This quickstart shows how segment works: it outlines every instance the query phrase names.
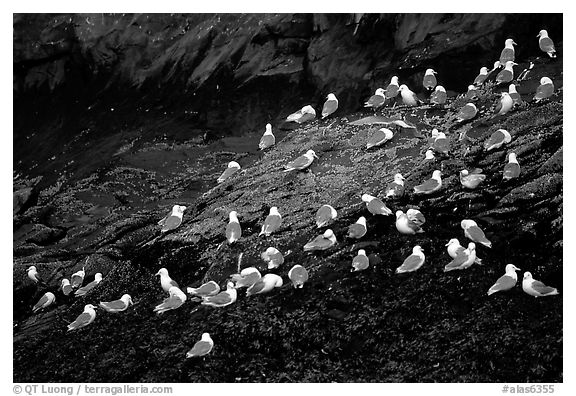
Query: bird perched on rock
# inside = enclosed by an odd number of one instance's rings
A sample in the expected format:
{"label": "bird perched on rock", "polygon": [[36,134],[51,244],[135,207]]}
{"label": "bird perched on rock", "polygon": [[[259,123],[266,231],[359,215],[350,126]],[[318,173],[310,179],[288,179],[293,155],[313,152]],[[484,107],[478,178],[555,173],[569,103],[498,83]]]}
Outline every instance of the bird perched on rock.
{"label": "bird perched on rock", "polygon": [[500,148],[504,144],[510,143],[511,139],[511,136],[509,132],[503,129],[499,129],[493,133],[488,140],[484,143],[484,147],[487,152],[491,150]]}
{"label": "bird perched on rock", "polygon": [[303,250],[308,251],[325,250],[331,247],[337,243],[336,237],[331,229],[328,229],[322,234],[316,237],[303,246]]}
{"label": "bird perched on rock", "polygon": [[474,189],[478,187],[478,185],[486,179],[486,175],[482,174],[482,169],[474,169],[471,174],[467,169],[461,170],[459,175],[461,184],[465,187],[469,189]]}
{"label": "bird perched on rock", "polygon": [[38,272],[36,266],[30,266],[27,270],[27,275],[30,280],[36,284],[46,285],[46,284]]}
{"label": "bird perched on rock", "polygon": [[40,310],[46,308],[55,302],[55,295],[51,292],[46,292],[32,308],[32,312],[35,313]]}
{"label": "bird perched on rock", "polygon": [[280,251],[273,247],[268,247],[266,251],[261,254],[261,258],[268,264],[268,270],[277,268],[284,263],[284,257]]}
{"label": "bird perched on rock", "polygon": [[466,93],[464,96],[467,100],[474,101],[478,100],[478,94],[477,89],[475,85],[469,85]]}
{"label": "bird perched on rock", "polygon": [[180,205],[174,205],[171,212],[157,223],[162,227],[160,232],[164,233],[175,229],[179,227],[182,222],[183,218],[183,214],[187,207]]}
{"label": "bird perched on rock", "polygon": [[71,279],[71,285],[74,289],[78,288],[82,285],[85,275],[85,271],[83,266],[82,269],[72,274]]}
{"label": "bird perched on rock", "polygon": [[366,103],[365,101],[364,107],[366,107],[376,109],[382,106],[385,102],[386,98],[385,94],[385,90],[383,88],[380,88],[376,89],[375,94],[370,97]]}
{"label": "bird perched on rock", "polygon": [[201,357],[205,356],[210,353],[213,348],[214,344],[213,340],[208,333],[203,333],[200,341],[196,342],[194,346],[186,354],[186,358]]}
{"label": "bird perched on rock", "polygon": [[538,35],[539,39],[539,46],[541,50],[542,51],[546,53],[550,58],[556,58],[556,53],[553,41],[550,38],[546,30],[541,30]]}
{"label": "bird perched on rock", "polygon": [[431,194],[436,191],[442,187],[441,170],[434,170],[431,178],[421,184],[414,187],[414,194]]}
{"label": "bird perched on rock", "polygon": [[412,251],[412,254],[405,259],[401,266],[396,269],[396,273],[401,273],[412,272],[418,270],[423,264],[425,260],[425,256],[422,249],[419,245],[415,245]]}
{"label": "bird perched on rock", "polygon": [[392,211],[387,207],[383,201],[376,197],[372,196],[368,194],[363,194],[361,198],[363,202],[365,202],[368,210],[371,214],[376,215],[383,215],[387,216],[392,214]]}
{"label": "bird perched on rock", "polygon": [[393,76],[390,83],[387,87],[385,93],[386,100],[387,99],[392,99],[396,98],[399,92],[399,85],[398,78],[397,76]]}
{"label": "bird perched on rock", "polygon": [[553,95],[554,91],[554,87],[553,83],[551,79],[547,77],[542,77],[540,81],[540,85],[537,88],[536,94],[535,95],[533,99],[538,103],[539,102],[544,99],[548,98]]}
{"label": "bird perched on rock", "polygon": [[93,322],[96,316],[95,310],[96,306],[90,304],[85,305],[83,313],[78,316],[75,320],[67,326],[68,331],[76,330],[87,326]]}
{"label": "bird perched on rock", "polygon": [[247,289],[246,296],[251,296],[257,294],[262,294],[267,293],[274,289],[282,286],[283,282],[282,278],[278,275],[269,273],[263,276],[259,281],[255,283]]}
{"label": "bird perched on rock", "polygon": [[236,301],[237,297],[237,292],[232,282],[227,282],[227,289],[214,296],[204,296],[201,304],[204,305],[216,307],[224,307],[232,304]]}
{"label": "bird perched on rock", "polygon": [[320,207],[316,213],[316,223],[318,228],[325,226],[337,217],[337,212],[332,206],[325,204]]}
{"label": "bird perched on rock", "polygon": [[437,105],[441,105],[445,104],[447,98],[447,94],[445,89],[443,86],[439,85],[435,87],[435,91],[431,94],[430,99],[430,103],[433,104]]}
{"label": "bird perched on rock", "polygon": [[270,123],[266,124],[266,129],[263,135],[260,140],[259,144],[259,148],[260,150],[264,150],[274,145],[275,143],[275,137],[273,133],[272,132],[272,127]]}
{"label": "bird perched on rock", "polygon": [[385,195],[386,199],[392,199],[399,198],[403,196],[405,190],[404,183],[404,177],[399,173],[394,174],[394,181],[388,184],[385,190]]}
{"label": "bird perched on rock", "polygon": [[155,275],[160,277],[160,281],[162,289],[166,292],[169,292],[170,288],[173,287],[178,287],[178,284],[170,277],[167,269],[165,268],[161,268]]}
{"label": "bird perched on rock", "polygon": [[422,102],[413,91],[412,91],[404,84],[403,84],[399,87],[399,91],[401,95],[403,103],[407,106],[416,106],[420,103],[422,103]]}
{"label": "bird perched on rock", "polygon": [[494,116],[503,115],[512,110],[514,104],[513,100],[507,92],[502,92],[501,94],[501,98],[496,107]]}
{"label": "bird perched on rock", "polygon": [[425,218],[422,213],[418,210],[414,209],[408,209],[405,215],[404,212],[400,210],[396,211],[396,220],[395,224],[398,231],[403,234],[413,234],[425,232],[424,231],[421,226],[426,222]]}
{"label": "bird perched on rock", "polygon": [[286,165],[284,172],[295,170],[303,170],[309,167],[313,163],[314,158],[318,159],[318,157],[313,150],[308,150],[306,153],[300,156]]}
{"label": "bird perched on rock", "polygon": [[369,266],[369,260],[364,249],[360,249],[357,255],[353,258],[352,263],[352,267],[351,272],[355,272],[364,270],[368,268]]}
{"label": "bird perched on rock", "polygon": [[434,160],[435,158],[433,151],[434,150],[429,149],[425,152],[425,156],[424,160]]}
{"label": "bird perched on rock", "polygon": [[471,266],[476,260],[476,247],[474,242],[470,242],[467,249],[464,249],[458,252],[456,257],[448,264],[444,268],[444,272],[446,272],[454,270],[465,269]]}
{"label": "bird perched on rock", "polygon": [[463,122],[471,119],[475,117],[478,111],[476,107],[473,103],[467,103],[467,104],[460,108],[458,113],[456,117],[458,122]]}
{"label": "bird perched on rock", "polygon": [[197,288],[189,287],[186,289],[188,294],[198,297],[203,297],[217,295],[220,291],[220,286],[214,281],[208,281]]}
{"label": "bird perched on rock", "polygon": [[120,299],[108,302],[100,302],[99,305],[101,307],[105,310],[112,313],[116,313],[124,311],[133,303],[131,296],[128,294],[124,294]]}
{"label": "bird perched on rock", "polygon": [[436,152],[441,154],[448,155],[449,149],[449,142],[446,136],[443,132],[439,132],[435,127],[432,131],[432,138],[434,139],[431,148]]}
{"label": "bird perched on rock", "polygon": [[226,228],[225,232],[227,241],[231,244],[237,241],[241,238],[242,232],[240,224],[237,215],[237,211],[231,211],[229,214],[229,222]]}
{"label": "bird perched on rock", "polygon": [[[457,238],[453,238],[444,246],[447,246],[447,251],[451,258],[455,259],[456,257],[464,252],[465,248],[461,246],[459,241]],[[480,259],[476,254],[475,263],[479,264],[482,264],[482,259]]]}
{"label": "bird perched on rock", "polygon": [[392,131],[386,128],[382,128],[373,132],[372,132],[368,139],[367,145],[367,149],[379,146],[392,139],[393,135]]}
{"label": "bird perched on rock", "polygon": [[505,40],[505,46],[501,53],[499,61],[503,65],[511,61],[512,63],[515,59],[515,52],[514,45],[518,45],[514,41],[514,40],[509,38]]}
{"label": "bird perched on rock", "polygon": [[516,157],[516,153],[511,153],[509,154],[508,163],[504,166],[503,175],[503,179],[505,180],[509,180],[513,178],[517,178],[519,176],[520,172],[520,167]]}
{"label": "bird perched on rock", "polygon": [[239,274],[234,274],[230,276],[235,285],[234,287],[237,289],[245,287],[249,287],[261,279],[261,275],[259,271],[254,267],[244,268]]}
{"label": "bird perched on rock", "polygon": [[479,86],[483,84],[486,79],[488,75],[488,71],[487,67],[481,67],[480,71],[478,75],[475,79],[473,83],[475,84],[473,85]]}
{"label": "bird perched on rock", "polygon": [[432,69],[427,69],[423,78],[423,87],[429,91],[433,90],[436,86],[437,84],[437,80],[435,75],[438,73]]}
{"label": "bird perched on rock", "polygon": [[91,282],[75,291],[75,295],[76,297],[80,297],[85,295],[98,285],[102,280],[102,274],[100,273],[96,273],[95,275],[95,279]]}
{"label": "bird perched on rock", "polygon": [[334,94],[330,92],[327,96],[327,99],[323,106],[322,113],[322,119],[324,119],[335,112],[338,108],[338,100]]}
{"label": "bird perched on rock", "polygon": [[515,84],[510,84],[508,93],[510,97],[513,101],[513,105],[516,106],[518,106],[522,104],[523,102],[521,97],[519,93],[517,92]]}
{"label": "bird perched on rock", "polygon": [[465,236],[474,242],[479,243],[491,249],[492,244],[486,237],[482,229],[478,226],[476,222],[470,219],[465,219],[461,221],[461,227],[464,231]]}
{"label": "bird perched on rock", "polygon": [[177,286],[173,286],[168,290],[169,296],[163,302],[155,307],[154,310],[157,314],[161,314],[167,311],[176,309],[183,305],[183,303],[188,299],[185,293],[181,291]]}
{"label": "bird perched on rock", "polygon": [[298,265],[294,265],[288,273],[288,276],[292,283],[295,288],[303,288],[304,283],[309,280],[309,275],[307,270],[303,266],[296,264]]}
{"label": "bird perched on rock", "polygon": [[547,286],[543,283],[534,279],[533,278],[531,272],[525,272],[523,278],[522,287],[525,292],[530,295],[536,297],[542,297],[547,296],[558,295],[559,293],[557,289],[552,287]]}
{"label": "bird perched on rock", "polygon": [[280,226],[282,222],[282,217],[279,212],[277,207],[271,207],[269,214],[266,218],[263,225],[259,236],[264,235],[268,237],[272,233],[276,231]]}
{"label": "bird perched on rock", "polygon": [[497,292],[510,290],[516,285],[517,281],[517,276],[516,271],[521,270],[513,264],[507,264],[505,268],[505,274],[499,278],[493,286],[491,286],[486,295],[491,295]]}
{"label": "bird perched on rock", "polygon": [[287,122],[296,122],[302,124],[312,120],[316,118],[316,112],[311,105],[306,105],[296,112],[289,115],[286,119]]}
{"label": "bird perched on rock", "polygon": [[233,175],[238,172],[241,168],[239,164],[234,161],[230,161],[226,170],[218,177],[217,182],[221,183],[228,179]]}
{"label": "bird perched on rock", "polygon": [[353,224],[348,227],[348,235],[346,235],[350,238],[358,239],[362,237],[366,234],[367,230],[366,223],[366,218],[362,216],[357,220],[357,222]]}
{"label": "bird perched on rock", "polygon": [[64,277],[61,281],[61,284],[60,288],[65,296],[68,296],[73,290],[69,280],[65,278]]}
{"label": "bird perched on rock", "polygon": [[499,84],[503,84],[511,82],[514,79],[514,75],[513,66],[517,65],[517,63],[510,61],[509,61],[505,63],[505,68],[501,71],[500,71],[496,77],[496,82]]}

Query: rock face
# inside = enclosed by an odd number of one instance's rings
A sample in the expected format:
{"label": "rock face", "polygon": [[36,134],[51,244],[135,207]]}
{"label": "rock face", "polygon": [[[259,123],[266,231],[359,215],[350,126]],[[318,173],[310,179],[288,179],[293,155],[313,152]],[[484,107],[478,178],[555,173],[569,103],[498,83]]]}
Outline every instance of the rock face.
{"label": "rock face", "polygon": [[[16,103],[22,112],[36,112],[43,128],[29,130],[32,120],[19,120],[22,148],[14,160],[25,158],[24,149],[42,137],[48,146],[62,142],[57,154],[39,146],[37,159],[57,157],[43,164],[37,197],[14,217],[14,382],[78,381],[103,382],[351,382],[358,381],[401,382],[557,382],[562,381],[562,295],[537,300],[524,293],[520,287],[488,297],[486,292],[510,262],[551,286],[562,288],[562,132],[562,33],[555,41],[560,58],[552,62],[532,49],[533,31],[513,23],[519,16],[467,16],[363,15],[359,20],[343,15],[174,15],[97,15],[49,16],[15,16]],[[479,90],[479,115],[467,124],[453,122],[464,99],[450,97],[445,108],[386,106],[377,113],[357,110],[376,85],[384,84],[399,63],[413,68],[398,72],[404,82],[450,55],[458,54],[471,67],[462,91],[480,67],[476,53],[491,48],[495,60],[509,32],[528,42],[516,52],[522,66],[535,61],[535,67],[518,90],[527,103],[543,75],[552,78],[559,93],[540,104],[529,103],[502,117],[493,118],[491,107],[502,89],[487,86]],[[159,316],[151,311],[165,296],[154,274],[163,266],[183,288],[214,280],[224,288],[230,275],[250,265],[269,273],[259,254],[271,245],[284,253],[285,264],[274,272],[283,277],[285,286],[267,294],[248,297],[240,290],[237,303],[218,309],[187,301],[180,309]],[[405,175],[406,196],[386,204],[394,211],[416,207],[426,215],[425,232],[414,236],[398,234],[392,217],[370,215],[360,197],[364,193],[380,197],[396,172]],[[464,218],[475,219],[492,242],[492,248],[476,247],[484,265],[446,274],[442,270],[450,260],[444,246],[452,237],[467,243],[459,223]],[[286,130],[279,128],[285,116],[305,103],[321,104],[327,92],[335,92],[343,103],[335,117]],[[116,299],[128,292],[136,304],[117,316],[100,311],[90,327],[66,335],[66,326],[87,304]],[[331,204],[339,213],[331,227],[339,243],[320,253],[304,253],[301,246],[326,229],[316,229],[314,214],[322,204]],[[100,271],[105,279],[85,298],[65,298],[58,290],[59,280],[85,266],[87,283]],[[396,134],[380,149],[365,150],[368,135],[384,120],[401,120],[417,128],[390,127]],[[208,330],[215,343],[214,351],[200,364],[183,358],[201,334]],[[423,161],[433,127],[447,133],[450,155]],[[411,275],[398,275],[393,272],[418,243],[426,251],[426,263]],[[207,144],[200,137],[210,125],[230,125],[232,118],[257,130],[243,135],[245,126]],[[156,223],[176,204],[187,206],[181,227],[162,236]],[[49,116],[41,106],[43,90],[69,106],[64,114],[78,113],[74,120]],[[481,168],[488,177],[477,190],[464,190],[457,175],[461,169]],[[285,163],[313,148],[319,158],[305,172],[282,172]],[[429,196],[413,195],[413,187],[428,179],[434,170],[442,170],[443,188]],[[271,206],[277,206],[284,219],[280,228],[269,238],[257,236]],[[243,237],[233,245],[224,244],[229,211],[237,210]],[[513,136],[508,146],[486,153],[483,141],[501,127]],[[286,275],[293,264],[302,264],[311,276],[303,289],[293,289]],[[516,152],[521,168],[520,177],[504,183],[502,173],[508,152]],[[263,153],[256,151],[265,121],[273,124],[277,145]],[[46,312],[32,315],[30,308],[47,289],[57,295],[57,304]],[[361,216],[367,217],[367,236],[353,241],[346,238],[347,228]],[[350,273],[350,262],[359,249],[365,249],[371,264],[365,272]],[[87,94],[76,103],[69,86],[79,75],[86,72]],[[242,170],[220,185],[215,180],[231,159],[241,163]],[[47,288],[31,285],[25,274],[29,265],[35,265],[48,282]],[[57,62],[77,62],[80,71],[58,71]],[[526,16],[532,24],[557,21],[553,16]],[[41,93],[25,109],[22,100],[36,91]],[[30,166],[28,178],[40,171]],[[90,346],[77,353],[89,338]]]}

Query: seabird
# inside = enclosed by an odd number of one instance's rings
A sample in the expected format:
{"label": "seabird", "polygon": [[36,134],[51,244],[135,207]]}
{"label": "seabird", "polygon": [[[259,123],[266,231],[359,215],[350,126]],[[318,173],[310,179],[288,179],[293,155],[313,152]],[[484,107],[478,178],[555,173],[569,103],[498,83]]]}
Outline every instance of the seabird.
{"label": "seabird", "polygon": [[95,306],[91,304],[85,305],[83,313],[78,316],[75,321],[71,323],[67,326],[69,331],[76,330],[84,327],[92,323],[96,317]]}
{"label": "seabird", "polygon": [[521,105],[523,102],[521,97],[519,93],[517,92],[515,84],[510,84],[508,93],[510,97],[513,101],[513,105]]}
{"label": "seabird", "polygon": [[42,278],[39,274],[37,270],[36,266],[30,266],[27,270],[27,274],[28,278],[34,282],[36,284],[46,285]]}
{"label": "seabird", "polygon": [[504,70],[500,71],[496,77],[496,81],[498,84],[502,84],[511,82],[514,78],[514,75],[513,66],[517,65],[517,63],[510,61],[509,61],[505,63],[505,67]]}
{"label": "seabird", "polygon": [[234,287],[237,289],[244,287],[249,287],[260,280],[262,276],[258,270],[254,267],[247,267],[240,271],[240,274],[234,274],[230,276],[235,285]]}
{"label": "seabird", "polygon": [[184,212],[187,208],[186,206],[178,205],[174,205],[170,214],[158,222],[158,225],[162,226],[161,231],[163,233],[173,230],[179,227],[182,222]]}
{"label": "seabird", "polygon": [[45,308],[49,306],[55,302],[55,295],[51,292],[46,292],[33,307],[32,309],[33,313],[37,313],[36,312]]}
{"label": "seabird", "polygon": [[390,83],[387,87],[385,93],[386,100],[387,99],[391,99],[396,98],[399,92],[399,85],[398,78],[397,76],[393,76]]}
{"label": "seabird", "polygon": [[263,235],[268,236],[279,228],[282,222],[282,217],[279,212],[277,207],[271,207],[268,215],[265,220],[260,233],[259,232],[259,236]]}
{"label": "seabird", "polygon": [[398,231],[403,234],[412,234],[421,233],[425,231],[420,227],[426,222],[425,218],[422,213],[418,210],[414,209],[408,209],[405,215],[404,212],[400,210],[396,211],[396,220],[395,224]]}
{"label": "seabird", "polygon": [[434,139],[432,146],[432,149],[438,153],[445,154],[443,155],[448,155],[449,149],[449,142],[444,132],[438,132],[438,130],[433,128],[432,135]]}
{"label": "seabird", "polygon": [[433,151],[434,150],[429,149],[425,152],[425,156],[424,160],[431,160],[435,159],[435,157]]}
{"label": "seabird", "polygon": [[65,278],[64,277],[61,281],[61,285],[60,288],[65,296],[67,296],[71,293],[73,289],[71,285],[69,280]]}
{"label": "seabird", "polygon": [[474,169],[471,174],[467,169],[461,170],[459,175],[461,184],[465,187],[469,189],[474,189],[478,187],[478,185],[486,179],[486,175],[480,173],[483,171],[480,169]]}
{"label": "seabird", "polygon": [[264,150],[274,145],[275,143],[275,137],[273,133],[272,132],[272,127],[270,123],[266,124],[266,129],[263,135],[260,140],[259,144],[259,148],[260,150]]}
{"label": "seabird", "polygon": [[503,129],[499,129],[493,133],[488,140],[484,143],[484,147],[487,152],[491,150],[500,148],[504,144],[510,143],[511,139],[511,136],[509,132]]}
{"label": "seabird", "polygon": [[328,229],[322,234],[316,237],[303,246],[303,250],[306,251],[325,250],[331,247],[337,243],[336,237],[331,229]]}
{"label": "seabird", "polygon": [[323,106],[322,113],[322,119],[324,119],[335,112],[338,108],[338,100],[334,94],[333,93],[329,93],[327,97],[327,99]]}
{"label": "seabird", "polygon": [[538,35],[539,39],[539,45],[540,49],[544,52],[551,58],[556,58],[556,53],[553,41],[550,39],[546,30],[541,30]]}
{"label": "seabird", "polygon": [[394,174],[394,181],[388,184],[385,190],[385,195],[386,199],[391,198],[393,199],[402,197],[405,191],[404,184],[404,177],[399,173]]}
{"label": "seabird", "polygon": [[510,180],[510,179],[518,177],[520,173],[520,167],[516,157],[516,154],[512,152],[509,155],[508,163],[504,166],[503,175],[503,179],[506,180]]}
{"label": "seabird", "polygon": [[72,288],[78,288],[82,285],[85,275],[85,271],[83,266],[82,269],[74,273],[71,277],[71,284]]}
{"label": "seabird", "polygon": [[220,286],[214,281],[208,281],[197,288],[187,287],[187,293],[191,295],[199,297],[212,296],[218,294],[220,291]]}
{"label": "seabird", "polygon": [[[463,252],[464,252],[465,248],[461,246],[459,241],[457,238],[453,238],[444,246],[447,246],[447,251],[450,256],[450,257],[454,259]],[[482,259],[480,259],[476,254],[475,263],[476,263],[480,265],[482,264]]]}
{"label": "seabird", "polygon": [[458,113],[457,116],[458,121],[461,122],[469,120],[475,117],[478,111],[476,107],[473,103],[467,103],[467,104],[460,108]]}
{"label": "seabird", "polygon": [[369,136],[367,144],[367,149],[379,146],[392,139],[393,135],[392,131],[386,128],[382,128],[375,131]]}
{"label": "seabird", "polygon": [[403,84],[399,87],[399,91],[401,95],[403,103],[408,106],[415,106],[420,103],[422,103],[415,93],[410,90],[405,84]]}
{"label": "seabird", "polygon": [[346,235],[350,238],[358,239],[362,237],[366,234],[367,230],[366,223],[366,218],[362,216],[357,220],[357,222],[353,224],[348,227],[348,235]]}
{"label": "seabird", "polygon": [[229,214],[229,222],[226,228],[226,237],[227,241],[231,244],[235,242],[241,238],[242,232],[240,224],[237,215],[237,211],[231,211]]}
{"label": "seabird", "polygon": [[368,107],[371,108],[376,109],[382,106],[386,100],[385,91],[383,88],[380,88],[376,89],[375,94],[369,98],[367,102],[365,102],[364,107]]}
{"label": "seabird", "polygon": [[277,268],[284,263],[284,257],[280,251],[273,247],[268,247],[266,251],[261,254],[261,258],[268,264],[268,268],[269,270]]}
{"label": "seabird", "polygon": [[259,281],[255,283],[247,289],[246,296],[251,296],[257,294],[261,294],[270,292],[270,291],[275,288],[283,286],[283,281],[281,277],[275,274],[270,273],[263,276]]}
{"label": "seabird", "polygon": [[508,62],[513,62],[515,59],[515,52],[514,45],[518,45],[513,41],[515,40],[508,38],[510,39],[506,39],[504,48],[501,52],[500,58],[499,60],[501,64],[505,64]]}
{"label": "seabird", "polygon": [[178,283],[171,279],[166,268],[161,268],[155,275],[160,277],[161,286],[162,288],[165,292],[169,292],[170,288],[173,287],[178,287]]}
{"label": "seabird", "polygon": [[501,98],[495,110],[495,116],[498,115],[503,115],[510,111],[513,107],[514,103],[513,100],[507,92],[502,92],[501,94]]}
{"label": "seabird", "polygon": [[131,296],[128,294],[124,294],[120,299],[108,302],[100,302],[99,305],[101,307],[105,310],[109,312],[114,313],[125,311],[133,302]]}
{"label": "seabird", "polygon": [[224,182],[226,180],[241,169],[240,165],[236,162],[234,161],[230,161],[226,170],[218,177],[217,182],[220,183]]}
{"label": "seabird", "polygon": [[284,172],[295,170],[303,170],[309,167],[313,163],[314,158],[318,159],[318,157],[313,150],[308,150],[306,153],[300,156],[286,165]]}
{"label": "seabird", "polygon": [[352,267],[351,272],[355,272],[364,270],[368,268],[369,266],[369,260],[366,254],[365,250],[361,249],[358,252],[357,256],[354,257],[352,261]]}
{"label": "seabird", "polygon": [[477,89],[475,85],[469,85],[466,92],[465,97],[468,100],[474,101],[478,99],[478,94]]}
{"label": "seabird", "polygon": [[188,299],[185,293],[181,291],[177,286],[173,286],[168,290],[169,296],[163,302],[155,307],[154,310],[157,314],[161,314],[167,311],[176,309],[183,305],[183,303]]}
{"label": "seabird", "polygon": [[549,97],[553,95],[554,91],[554,87],[553,83],[551,79],[547,77],[542,77],[540,81],[540,85],[537,88],[537,90],[535,95],[533,99],[538,103],[540,101]]}
{"label": "seabird", "polygon": [[337,211],[331,206],[326,204],[321,206],[316,213],[316,223],[318,228],[324,227],[324,226],[328,225],[331,221],[337,217]]}
{"label": "seabird", "polygon": [[307,105],[303,107],[298,111],[292,114],[287,117],[286,121],[290,122],[293,121],[302,124],[316,118],[316,113],[314,109],[311,105]]}
{"label": "seabird", "polygon": [[505,274],[499,278],[493,286],[491,286],[487,293],[488,296],[500,291],[506,291],[512,289],[516,285],[517,281],[517,276],[516,271],[521,270],[513,264],[507,264],[505,268]]}
{"label": "seabird", "polygon": [[431,179],[429,179],[423,183],[414,187],[414,194],[430,194],[440,189],[442,185],[441,172],[440,170],[434,170]]}
{"label": "seabird", "polygon": [[419,245],[415,245],[412,251],[412,254],[405,259],[401,266],[396,269],[396,273],[401,273],[412,272],[418,270],[423,264],[425,260],[425,256],[422,249]]}
{"label": "seabird", "polygon": [[203,333],[200,341],[196,342],[194,346],[186,354],[186,358],[200,357],[205,356],[210,353],[214,345],[214,343],[209,334],[210,333]]}
{"label": "seabird", "polygon": [[102,274],[100,273],[96,273],[95,275],[95,279],[91,282],[75,291],[75,295],[76,297],[80,297],[85,295],[98,285],[102,280]]}
{"label": "seabird", "polygon": [[458,252],[456,257],[448,264],[444,268],[444,272],[448,272],[448,271],[465,269],[471,266],[476,260],[476,247],[474,242],[470,242],[467,249],[462,250]]}
{"label": "seabird", "polygon": [[529,272],[525,272],[523,277],[522,286],[523,290],[528,294],[535,297],[539,297],[557,295],[559,294],[558,290],[555,288],[547,286],[543,283],[532,278],[532,274]]}
{"label": "seabird", "polygon": [[479,86],[483,84],[486,79],[488,75],[488,71],[487,67],[481,67],[480,71],[477,77],[475,78],[474,83],[475,85]]}
{"label": "seabird", "polygon": [[392,214],[392,211],[387,207],[383,201],[376,197],[372,196],[368,194],[363,194],[361,198],[363,202],[365,202],[368,210],[371,214],[376,215],[383,215],[387,216]]}
{"label": "seabird", "polygon": [[435,91],[431,94],[430,99],[430,103],[438,105],[442,105],[445,104],[447,97],[446,91],[444,87],[440,85],[436,86]]}
{"label": "seabird", "polygon": [[465,219],[461,221],[461,227],[464,231],[465,236],[474,242],[479,243],[491,249],[492,244],[486,237],[484,233],[474,220],[469,219]]}
{"label": "seabird", "polygon": [[292,282],[294,288],[303,288],[304,283],[309,280],[309,275],[307,270],[302,266],[297,264],[292,267],[288,273],[288,277]]}
{"label": "seabird", "polygon": [[437,84],[437,80],[435,74],[437,74],[437,72],[432,69],[427,69],[423,78],[423,87],[429,91],[433,90],[436,86]]}

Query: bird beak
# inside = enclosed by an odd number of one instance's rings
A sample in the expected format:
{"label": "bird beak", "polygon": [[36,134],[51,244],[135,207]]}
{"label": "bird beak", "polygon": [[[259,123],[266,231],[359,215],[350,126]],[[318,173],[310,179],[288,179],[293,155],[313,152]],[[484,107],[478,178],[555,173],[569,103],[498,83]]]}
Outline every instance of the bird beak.
{"label": "bird beak", "polygon": [[449,241],[446,245],[445,243],[445,246],[449,246],[450,244],[450,243]]}
{"label": "bird beak", "polygon": [[319,159],[319,158],[314,152],[313,156],[314,158]]}

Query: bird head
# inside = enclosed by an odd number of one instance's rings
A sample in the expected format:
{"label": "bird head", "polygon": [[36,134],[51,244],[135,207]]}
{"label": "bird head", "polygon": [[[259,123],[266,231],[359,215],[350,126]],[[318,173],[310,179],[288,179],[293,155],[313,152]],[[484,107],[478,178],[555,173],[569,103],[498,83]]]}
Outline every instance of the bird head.
{"label": "bird head", "polygon": [[553,84],[551,79],[547,77],[542,77],[540,81],[540,85]]}
{"label": "bird head", "polygon": [[360,249],[358,252],[358,255],[361,255],[366,256],[366,251],[364,249]]}
{"label": "bird head", "polygon": [[397,220],[400,216],[404,215],[404,212],[400,210],[397,210],[395,213]]}
{"label": "bird head", "polygon": [[36,271],[36,267],[35,266],[31,266],[26,270],[29,271]]}
{"label": "bird head", "polygon": [[272,132],[272,127],[270,123],[267,123],[265,129],[266,129],[266,133],[267,133],[271,134]]}
{"label": "bird head", "polygon": [[312,157],[318,159],[318,157],[313,150],[308,150],[306,154],[310,157]]}
{"label": "bird head", "polygon": [[435,91],[438,91],[446,93],[446,91],[444,87],[440,85],[438,85],[437,87],[436,85]]}
{"label": "bird head", "polygon": [[229,161],[228,168],[234,168],[239,169],[241,168],[239,164],[235,161],[231,161],[230,163]]}
{"label": "bird head", "polygon": [[464,169],[460,171],[460,176],[463,177],[468,176],[469,173],[468,170]]}
{"label": "bird head", "polygon": [[507,264],[506,267],[506,272],[510,272],[517,271],[521,270],[521,269],[517,267],[513,264]]}
{"label": "bird head", "polygon": [[154,275],[159,276],[168,276],[168,272],[166,268],[162,268]]}
{"label": "bird head", "polygon": [[376,198],[368,194],[363,194],[361,198],[363,202],[369,203],[370,202],[374,199]]}
{"label": "bird head", "polygon": [[450,239],[448,243],[444,246],[450,246],[455,244],[460,245],[459,241],[457,240],[459,239],[453,238],[451,239]]}
{"label": "bird head", "polygon": [[548,35],[547,30],[542,29],[536,37],[548,37]]}
{"label": "bird head", "polygon": [[532,278],[532,274],[529,272],[525,272],[523,276],[523,279],[526,280],[531,280]]}
{"label": "bird head", "polygon": [[281,216],[279,212],[277,207],[271,207],[270,210],[269,215]]}

